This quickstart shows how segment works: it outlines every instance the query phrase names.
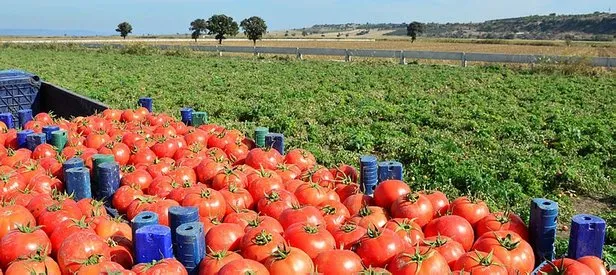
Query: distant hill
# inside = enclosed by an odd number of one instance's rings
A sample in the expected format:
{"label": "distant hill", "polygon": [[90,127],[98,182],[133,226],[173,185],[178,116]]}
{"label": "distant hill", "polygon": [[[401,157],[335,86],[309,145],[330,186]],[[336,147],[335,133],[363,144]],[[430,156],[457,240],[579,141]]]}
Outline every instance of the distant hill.
{"label": "distant hill", "polygon": [[[564,39],[568,37],[577,40],[595,40],[610,41],[616,39],[616,13],[604,13],[596,12],[591,14],[569,15],[559,15],[553,14],[541,16],[537,15],[525,17],[491,20],[480,23],[427,23],[423,37],[460,38],[533,39]],[[392,30],[384,35],[401,36],[406,36],[406,24],[386,23],[372,24],[368,23],[362,24],[346,23],[348,24],[329,24],[315,25],[311,27],[296,30],[311,34],[338,32],[346,32],[356,30],[366,30],[355,35],[367,34],[371,30]]]}

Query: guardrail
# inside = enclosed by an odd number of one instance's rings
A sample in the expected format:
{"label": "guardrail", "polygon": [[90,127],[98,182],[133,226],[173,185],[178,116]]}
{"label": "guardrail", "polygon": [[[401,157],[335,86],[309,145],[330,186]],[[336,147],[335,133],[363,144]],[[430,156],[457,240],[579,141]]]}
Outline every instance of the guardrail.
{"label": "guardrail", "polygon": [[[213,46],[188,46],[166,45],[152,45],[163,50],[170,50],[184,47],[196,51],[217,52],[220,56],[224,53],[248,53],[256,55],[265,54],[274,54],[295,55],[298,59],[302,59],[306,55],[329,56],[343,56],[346,61],[351,61],[353,57],[382,58],[388,58],[399,59],[401,64],[406,64],[408,59],[419,59],[442,60],[459,61],[464,68],[468,62],[520,63],[533,64],[545,63],[550,64],[567,64],[586,63],[592,66],[599,67],[616,67],[616,58],[604,57],[595,57],[589,58],[573,56],[522,55],[490,53],[439,52],[425,51],[383,50],[355,49],[315,48],[273,47],[223,46],[225,45]],[[106,47],[121,48],[126,46],[122,44],[95,44],[87,43],[81,45],[90,48],[99,48]]]}

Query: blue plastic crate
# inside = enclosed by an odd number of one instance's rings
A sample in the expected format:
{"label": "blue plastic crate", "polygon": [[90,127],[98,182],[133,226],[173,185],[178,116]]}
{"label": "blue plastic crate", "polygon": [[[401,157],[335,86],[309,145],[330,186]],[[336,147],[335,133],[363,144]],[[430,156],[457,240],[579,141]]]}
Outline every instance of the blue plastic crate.
{"label": "blue plastic crate", "polygon": [[0,113],[4,113],[9,112],[13,114],[14,120],[16,123],[18,119],[17,111],[24,109],[32,109],[36,114],[39,108],[35,105],[36,98],[42,83],[39,77],[33,74],[27,72],[15,70],[5,70],[0,72]]}

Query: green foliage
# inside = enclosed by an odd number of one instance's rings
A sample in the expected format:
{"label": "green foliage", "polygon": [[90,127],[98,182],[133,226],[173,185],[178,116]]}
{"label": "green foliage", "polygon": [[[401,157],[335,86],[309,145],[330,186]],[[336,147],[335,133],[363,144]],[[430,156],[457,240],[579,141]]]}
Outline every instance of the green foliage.
{"label": "green foliage", "polygon": [[399,159],[405,166],[405,180],[415,188],[438,188],[451,195],[473,193],[488,201],[492,209],[510,208],[527,218],[530,197],[545,197],[558,200],[569,215],[573,212],[568,201],[557,196],[564,191],[573,190],[580,195],[594,193],[615,196],[616,156],[616,93],[616,78],[611,72],[604,76],[566,75],[556,72],[515,71],[499,66],[465,68],[422,65],[406,66],[384,63],[354,63],[238,58],[213,58],[204,54],[167,56],[132,48],[131,55],[108,50],[104,52],[81,50],[29,49],[7,47],[0,56],[0,68],[19,68],[34,72],[46,80],[119,108],[135,107],[138,97],[153,96],[157,110],[178,116],[180,107],[189,106],[209,113],[213,122],[251,134],[256,126],[268,126],[272,131],[285,133],[288,148],[304,148],[313,152],[321,163],[328,165],[344,162],[356,165],[361,154],[376,154],[381,160]]}
{"label": "green foliage", "polygon": [[219,15],[214,15],[207,20],[206,25],[207,32],[211,35],[215,35],[215,37],[219,42],[219,44],[222,44],[222,40],[227,38],[225,36],[234,36],[238,34],[239,30],[238,24],[234,21],[232,17],[227,16],[223,14]]}
{"label": "green foliage", "polygon": [[407,36],[410,36],[413,43],[416,39],[417,35],[418,35],[424,32],[425,26],[425,24],[415,21],[407,25]]}
{"label": "green foliage", "polygon": [[263,34],[265,34],[267,30],[267,26],[264,20],[258,16],[254,16],[243,20],[240,25],[244,31],[245,35],[256,44],[256,40],[262,39]]}
{"label": "green foliage", "polygon": [[195,40],[195,43],[199,37],[204,33],[207,31],[207,21],[204,19],[196,19],[190,23],[190,25],[189,30],[192,31],[191,36],[191,38]]}
{"label": "green foliage", "polygon": [[130,32],[131,34],[133,29],[130,23],[126,22],[121,22],[123,23],[118,24],[117,28],[115,31],[120,33],[121,37],[122,37],[125,39],[128,35]]}

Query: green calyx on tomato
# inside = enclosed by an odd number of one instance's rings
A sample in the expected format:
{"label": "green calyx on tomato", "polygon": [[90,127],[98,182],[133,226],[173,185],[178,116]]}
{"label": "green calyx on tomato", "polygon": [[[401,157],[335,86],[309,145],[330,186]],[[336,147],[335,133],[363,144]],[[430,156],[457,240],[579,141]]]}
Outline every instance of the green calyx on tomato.
{"label": "green calyx on tomato", "polygon": [[410,193],[409,192],[406,196],[406,200],[413,203],[417,202],[418,198],[419,200],[420,195],[418,193],[414,192]]}
{"label": "green calyx on tomato", "polygon": [[20,232],[23,233],[29,234],[43,227],[41,226],[33,226],[29,223],[25,224],[27,225],[17,225],[16,229]]}
{"label": "green calyx on tomato", "polygon": [[309,234],[315,234],[319,232],[319,231],[318,227],[311,225],[305,225],[303,228],[304,231]]}
{"label": "green calyx on tomato", "polygon": [[252,241],[253,244],[257,245],[262,246],[266,245],[272,241],[273,241],[273,237],[271,233],[269,233],[265,230],[263,230],[255,236]]}
{"label": "green calyx on tomato", "polygon": [[211,195],[211,191],[208,189],[202,189],[199,195],[200,195],[201,198],[210,198]]}
{"label": "green calyx on tomato", "polygon": [[478,264],[482,266],[486,266],[497,265],[493,260],[493,250],[484,257],[479,253],[476,250],[476,254],[477,258],[473,258]]}
{"label": "green calyx on tomato", "polygon": [[337,209],[336,208],[329,205],[327,205],[321,208],[321,209],[325,215],[335,215],[337,213]]}
{"label": "green calyx on tomato", "polygon": [[73,222],[69,225],[72,226],[77,227],[81,229],[86,229],[90,227],[90,222],[87,222],[86,220],[86,216],[82,216],[81,219],[77,220],[78,219],[69,219]]}
{"label": "green calyx on tomato", "polygon": [[89,266],[98,264],[102,262],[101,260],[104,256],[100,254],[96,254],[88,257],[86,260],[77,262],[78,263],[85,266]]}
{"label": "green calyx on tomato", "polygon": [[401,222],[394,220],[394,222],[397,226],[397,228],[406,232],[410,232],[413,230],[417,229],[412,224],[414,219],[408,220],[406,219]]}
{"label": "green calyx on tomato", "polygon": [[421,268],[422,263],[433,256],[436,252],[435,250],[429,249],[424,253],[422,254],[419,248],[418,244],[415,250],[415,253],[411,254],[412,253],[401,253],[402,257],[409,259],[405,262],[410,263],[417,263],[417,270],[420,270]]}
{"label": "green calyx on tomato", "polygon": [[367,229],[366,237],[367,235],[370,238],[375,238],[379,237],[382,233],[382,231],[376,226],[372,226]]}
{"label": "green calyx on tomato", "polygon": [[443,246],[448,243],[448,240],[444,238],[441,237],[440,232],[439,233],[434,241],[427,241],[423,240],[424,244],[425,244],[433,248],[439,247]]}
{"label": "green calyx on tomato", "polygon": [[291,251],[284,242],[283,244],[278,246],[275,251],[271,254],[274,258],[274,259],[278,261],[286,259],[289,255],[290,255]]}
{"label": "green calyx on tomato", "polygon": [[343,232],[348,233],[349,233],[357,229],[357,225],[353,223],[349,222],[346,223],[340,226],[340,228]]}
{"label": "green calyx on tomato", "polygon": [[502,238],[495,234],[495,236],[500,245],[510,251],[515,249],[519,246],[520,242],[520,240],[516,241],[513,241],[513,237],[511,234],[507,234],[506,236]]}
{"label": "green calyx on tomato", "polygon": [[268,202],[268,204],[272,202],[276,202],[281,200],[280,195],[276,190],[272,190],[270,193],[265,195],[265,197]]}
{"label": "green calyx on tomato", "polygon": [[373,213],[371,209],[366,205],[367,206],[364,206],[359,210],[358,215],[361,217],[365,217],[371,215]]}

